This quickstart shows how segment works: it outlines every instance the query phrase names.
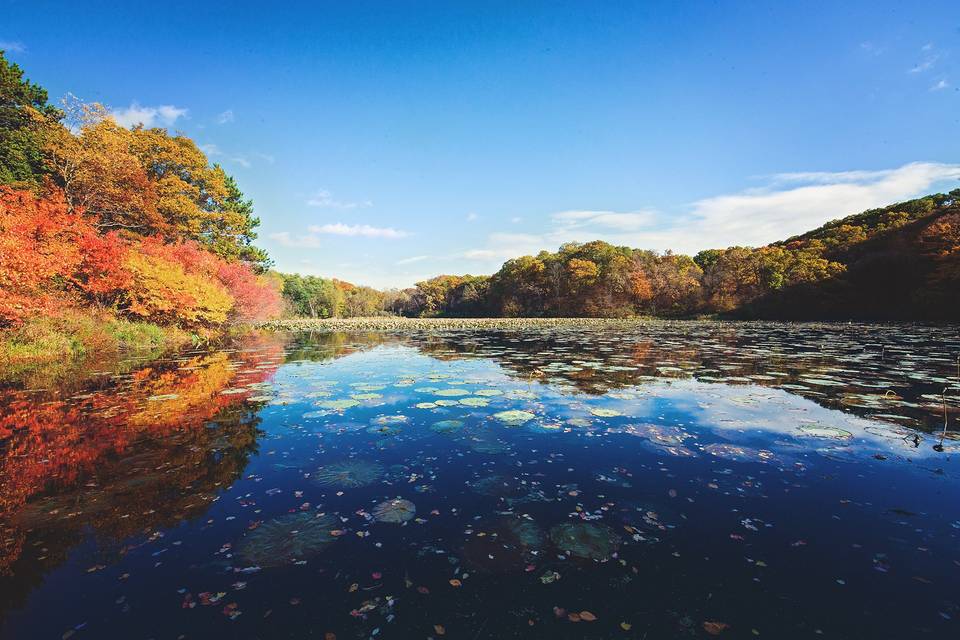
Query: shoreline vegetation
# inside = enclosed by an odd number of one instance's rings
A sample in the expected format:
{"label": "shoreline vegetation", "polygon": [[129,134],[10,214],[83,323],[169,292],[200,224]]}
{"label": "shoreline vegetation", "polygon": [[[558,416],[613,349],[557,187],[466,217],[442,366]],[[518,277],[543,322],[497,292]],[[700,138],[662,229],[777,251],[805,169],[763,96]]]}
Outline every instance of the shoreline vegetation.
{"label": "shoreline vegetation", "polygon": [[[250,324],[251,329],[271,332],[344,333],[424,333],[454,331],[543,331],[573,329],[578,330],[615,330],[619,328],[626,330],[642,326],[663,325],[790,324],[773,320],[742,320],[711,317],[687,318],[659,318],[647,316],[624,318],[557,317],[553,318],[456,318],[438,317],[422,318],[374,316],[368,317],[311,319],[307,318],[287,318],[263,321]],[[807,326],[877,326],[891,323],[863,322],[818,321],[803,323]]]}
{"label": "shoreline vegetation", "polygon": [[439,275],[404,289],[379,290],[333,278],[277,272],[267,252],[255,246],[260,220],[236,181],[206,155],[193,139],[158,127],[120,126],[107,107],[67,96],[61,108],[48,103],[48,94],[0,51],[0,382],[25,368],[163,352],[214,341],[251,327],[319,331],[360,331],[613,326],[659,319],[694,319],[870,321],[958,321],[960,311],[960,188],[837,219],[805,234],[763,246],[704,250],[693,256],[613,245],[602,241],[564,244],[557,250],[509,259],[492,275]]}

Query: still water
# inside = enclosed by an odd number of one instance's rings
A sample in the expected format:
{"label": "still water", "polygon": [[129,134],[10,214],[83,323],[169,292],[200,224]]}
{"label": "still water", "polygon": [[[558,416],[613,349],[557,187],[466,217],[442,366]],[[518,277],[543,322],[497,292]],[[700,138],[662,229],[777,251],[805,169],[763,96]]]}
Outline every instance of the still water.
{"label": "still water", "polygon": [[546,331],[251,335],[224,349],[184,353],[162,361],[133,361],[66,379],[24,378],[0,390],[0,638],[292,638],[914,638],[960,638],[960,360],[960,332],[957,327],[663,323],[618,332],[561,328]]}

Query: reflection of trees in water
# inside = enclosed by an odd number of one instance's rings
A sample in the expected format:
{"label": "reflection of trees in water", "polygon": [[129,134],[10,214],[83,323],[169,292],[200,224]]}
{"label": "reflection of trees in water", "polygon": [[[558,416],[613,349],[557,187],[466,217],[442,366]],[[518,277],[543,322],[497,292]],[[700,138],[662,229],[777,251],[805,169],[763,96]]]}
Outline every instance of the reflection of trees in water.
{"label": "reflection of trees in water", "polygon": [[283,338],[249,338],[239,350],[198,355],[149,365],[115,381],[111,388],[97,382],[89,392],[67,398],[6,392],[0,400],[0,573],[0,589],[26,597],[47,571],[63,562],[88,527],[94,532],[105,562],[126,552],[121,541],[203,514],[216,492],[237,480],[257,446],[257,408],[245,402],[256,390],[248,388],[269,378],[283,358]]}
{"label": "reflection of trees in water", "polygon": [[[572,387],[576,391],[596,395],[658,379],[691,379],[729,384],[751,384],[785,389],[829,408],[842,409],[866,416],[879,413],[894,413],[911,419],[913,426],[932,429],[943,424],[942,404],[921,398],[924,394],[939,396],[945,379],[958,380],[957,354],[960,350],[960,336],[956,328],[928,326],[693,322],[652,322],[628,331],[572,330],[497,332],[451,332],[415,336],[405,341],[432,357],[442,360],[483,357],[528,382]],[[948,411],[960,411],[955,401],[948,400]]]}
{"label": "reflection of trees in water", "polygon": [[397,341],[397,337],[379,332],[348,333],[336,332],[303,332],[296,334],[296,339],[291,342],[286,354],[286,362],[305,361],[323,361],[339,358],[370,349],[383,344]]}

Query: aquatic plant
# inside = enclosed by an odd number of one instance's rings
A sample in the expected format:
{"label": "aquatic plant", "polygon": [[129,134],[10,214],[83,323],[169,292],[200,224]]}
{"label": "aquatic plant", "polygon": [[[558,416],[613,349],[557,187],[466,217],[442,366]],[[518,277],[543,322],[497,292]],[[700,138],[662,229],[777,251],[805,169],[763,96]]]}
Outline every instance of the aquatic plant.
{"label": "aquatic plant", "polygon": [[403,523],[412,519],[416,513],[416,508],[413,502],[399,498],[385,501],[375,506],[372,513],[375,519],[380,522],[391,523]]}
{"label": "aquatic plant", "polygon": [[463,428],[465,423],[460,420],[444,420],[435,423],[430,427],[432,431],[439,433],[446,434],[453,433]]}
{"label": "aquatic plant", "polygon": [[470,395],[469,391],[465,389],[455,388],[451,388],[449,389],[443,389],[435,391],[433,395],[449,397],[454,397]]}
{"label": "aquatic plant", "polygon": [[491,454],[493,455],[502,453],[507,450],[507,446],[503,443],[497,440],[479,438],[470,441],[469,447],[475,452],[485,454]]}
{"label": "aquatic plant", "polygon": [[464,560],[474,566],[485,571],[494,572],[517,570],[535,558],[535,554],[544,544],[545,536],[541,528],[533,520],[513,516],[477,524],[475,533],[465,543],[462,550]]}
{"label": "aquatic plant", "polygon": [[754,461],[766,462],[775,459],[775,455],[771,452],[766,450],[759,450],[748,447],[726,443],[714,443],[703,447],[704,452],[717,457],[737,462]]}
{"label": "aquatic plant", "polygon": [[331,515],[317,516],[311,513],[298,513],[274,519],[264,523],[245,536],[238,548],[238,554],[244,561],[265,568],[283,566],[297,560],[306,560],[321,552],[338,539],[331,533],[340,527],[339,519]]}
{"label": "aquatic plant", "polygon": [[509,499],[510,498],[516,498],[526,494],[526,490],[514,479],[504,475],[490,475],[482,478],[473,482],[471,486],[475,492],[492,497]]}
{"label": "aquatic plant", "polygon": [[549,535],[551,540],[559,549],[579,558],[600,561],[608,559],[619,548],[620,538],[612,529],[602,524],[583,522],[576,523],[563,523],[552,528]]}
{"label": "aquatic plant", "polygon": [[493,414],[493,418],[509,426],[518,426],[535,418],[535,414],[526,411],[518,410],[507,410]]}
{"label": "aquatic plant", "polygon": [[369,485],[380,479],[384,473],[384,467],[378,463],[370,461],[350,459],[322,466],[315,475],[316,481],[322,485],[347,488],[356,488]]}
{"label": "aquatic plant", "polygon": [[839,439],[847,439],[852,438],[852,433],[846,430],[840,428],[816,424],[802,425],[797,429],[805,436],[820,438]]}
{"label": "aquatic plant", "polygon": [[611,409],[605,408],[600,408],[592,407],[588,409],[591,414],[598,417],[617,417],[623,415],[619,411]]}

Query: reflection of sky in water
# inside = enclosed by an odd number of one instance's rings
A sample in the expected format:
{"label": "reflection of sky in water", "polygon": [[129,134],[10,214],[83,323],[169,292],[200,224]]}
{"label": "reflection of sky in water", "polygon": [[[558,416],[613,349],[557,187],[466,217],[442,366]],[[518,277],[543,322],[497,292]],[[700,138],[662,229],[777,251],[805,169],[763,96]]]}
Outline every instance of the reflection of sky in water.
{"label": "reflection of sky in water", "polygon": [[[55,434],[78,433],[26,466],[33,440],[16,441],[28,455],[7,458],[5,470],[18,469],[18,500],[4,501],[7,575],[1,577],[0,637],[238,637],[439,638],[438,625],[448,637],[520,638],[706,637],[721,627],[724,637],[957,637],[960,518],[953,455],[931,450],[931,435],[876,421],[759,382],[784,376],[730,368],[737,385],[674,376],[691,361],[645,350],[640,356],[614,338],[590,344],[503,342],[479,335],[455,341],[332,337],[292,340],[281,337],[135,374],[119,385],[78,394],[69,404],[25,403],[22,411],[65,422]],[[842,374],[838,365],[806,375],[808,385]],[[109,446],[87,451],[82,443],[114,434]],[[722,365],[707,364],[702,379],[717,378]],[[670,378],[643,378],[658,367]],[[55,451],[76,453],[61,461]]]}

